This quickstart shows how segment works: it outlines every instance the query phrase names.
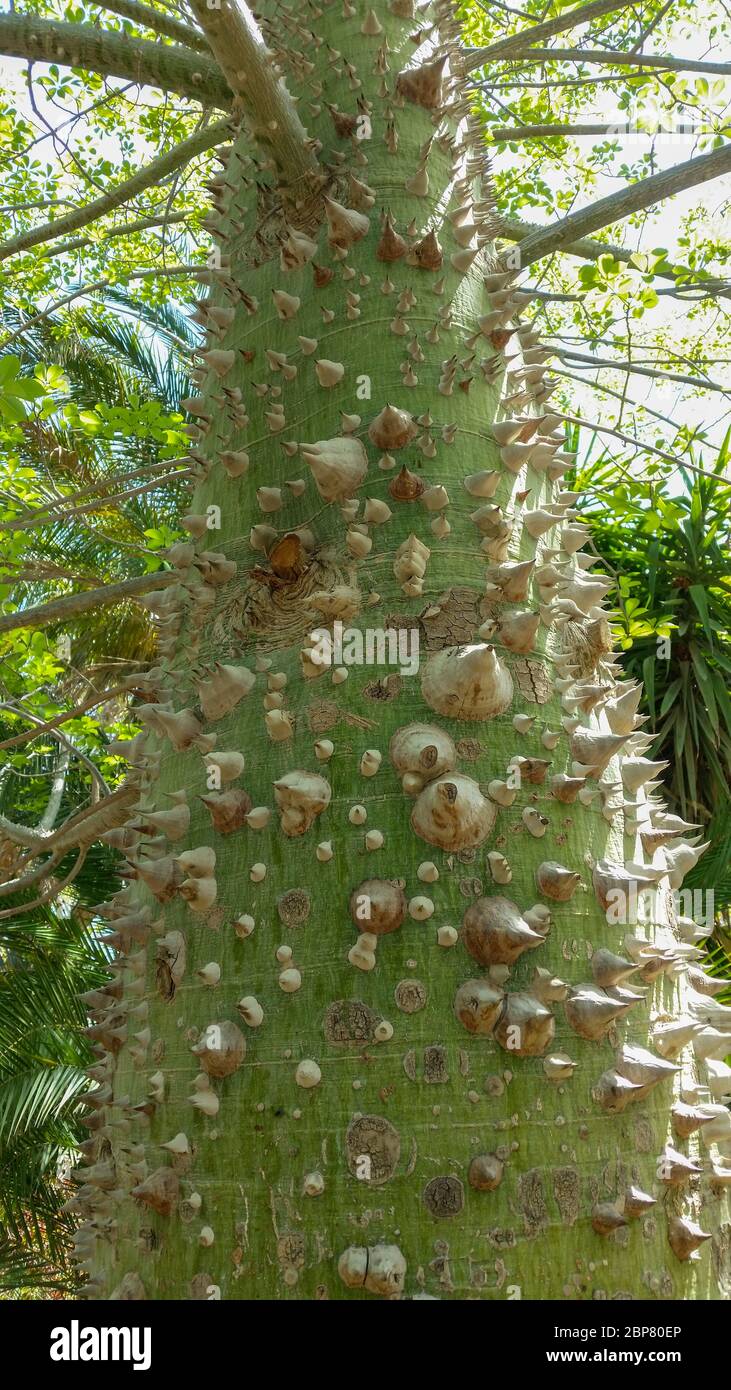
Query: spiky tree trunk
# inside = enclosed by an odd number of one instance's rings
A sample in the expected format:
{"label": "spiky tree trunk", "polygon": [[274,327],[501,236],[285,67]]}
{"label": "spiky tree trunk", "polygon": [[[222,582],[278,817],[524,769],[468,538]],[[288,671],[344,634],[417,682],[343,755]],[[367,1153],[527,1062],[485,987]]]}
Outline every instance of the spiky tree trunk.
{"label": "spiky tree trunk", "polygon": [[[511,266],[494,259],[489,173],[461,71],[457,21],[445,0],[414,11],[410,0],[366,10],[348,1],[303,8],[263,1],[258,16],[286,87],[264,93],[258,157],[245,130],[235,131],[212,189],[221,261],[197,316],[209,334],[197,357],[191,452],[201,479],[184,524],[192,540],[172,550],[180,584],[158,594],[161,664],[144,680],[143,733],[130,753],[141,804],[124,836],[133,881],[107,908],[119,956],[108,992],[92,1001],[100,1064],[79,1202],[87,1218],[78,1240],[92,1295],[129,1298],[713,1298],[728,1290],[729,1071],[723,1064],[725,1017],[693,963],[698,928],[674,917],[671,891],[695,856],[653,795],[634,689],[617,679],[601,605],[607,586],[585,563],[571,495],[563,491],[562,419],[547,406],[552,387]],[[312,632],[338,620],[355,630],[414,629],[420,638],[419,674],[360,664],[319,665]],[[246,92],[228,14],[196,8],[231,87]]]}

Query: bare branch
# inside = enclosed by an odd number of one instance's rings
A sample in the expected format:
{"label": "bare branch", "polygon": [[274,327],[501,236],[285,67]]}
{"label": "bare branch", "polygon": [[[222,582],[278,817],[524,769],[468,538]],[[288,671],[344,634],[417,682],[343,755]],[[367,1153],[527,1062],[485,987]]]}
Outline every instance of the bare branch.
{"label": "bare branch", "polygon": [[[50,730],[50,736],[61,745],[65,752],[74,758],[87,768],[91,778],[91,789],[90,794],[92,805],[96,804],[101,796],[109,796],[109,789],[100,771],[86,754],[73,743],[66,733],[62,732],[57,726]],[[22,702],[19,700],[2,706],[20,714],[34,724],[36,728],[43,725],[43,721],[23,706]],[[39,830],[44,833],[51,830],[54,822],[49,825],[45,824],[45,814],[39,825]]]}
{"label": "bare branch", "polygon": [[694,158],[630,185],[567,216],[545,228],[530,234],[522,240],[521,253],[522,264],[526,266],[557,250],[562,250],[581,238],[669,197],[675,193],[704,183],[731,169],[731,141],[705,155]]}
{"label": "bare branch", "polygon": [[[17,892],[21,892],[48,875],[58,863],[61,855],[52,855],[33,869],[19,875],[15,879],[8,880],[0,885],[0,898],[10,896]],[[14,914],[19,909],[10,909],[0,913],[0,917]],[[0,836],[3,832],[3,828],[0,822]]]}
{"label": "bare branch", "polygon": [[[103,236],[104,241],[123,236],[132,235],[161,226],[184,222],[189,215],[186,211],[162,216],[153,216],[142,218],[130,223],[115,225],[104,229]],[[72,252],[94,244],[94,239],[90,237],[80,237],[57,245],[53,245],[44,253],[44,257],[54,257]]]}
{"label": "bare branch", "polygon": [[569,62],[612,65],[617,68],[632,66],[642,68],[658,68],[670,71],[727,75],[731,74],[731,64],[655,54],[651,55],[617,51],[574,48],[563,49],[526,47],[523,51],[518,52],[513,56],[523,62]]}
{"label": "bare branch", "polygon": [[[56,898],[76,879],[82,868],[88,853],[88,846],[82,846],[72,868],[64,879],[60,882],[54,879],[41,893],[37,898],[28,903],[23,903],[15,907],[4,909],[0,914],[0,919],[25,915],[36,907],[45,905]],[[59,861],[55,858],[44,866],[43,872],[39,877],[46,877]]]}
{"label": "bare branch", "polygon": [[[492,141],[509,143],[532,139],[577,138],[585,136],[611,135],[620,133],[617,122],[612,123],[582,124],[559,123],[543,125],[539,124],[510,127],[486,126],[485,136]],[[649,138],[658,132],[649,129],[634,132],[644,134]],[[695,128],[684,127],[684,134],[696,134]]]}
{"label": "bare branch", "polygon": [[149,187],[157,184],[170,173],[223,140],[227,131],[227,122],[223,121],[206,127],[145,166],[130,178],[100,197],[64,216],[26,232],[0,245],[0,261],[34,246],[78,230],[132,199]]}
{"label": "bare branch", "polygon": [[49,198],[29,202],[0,206],[0,214],[13,214],[22,211],[41,209],[52,206],[65,205],[71,205],[71,200],[67,198]]}
{"label": "bare branch", "polygon": [[628,360],[619,360],[615,361],[600,359],[568,349],[558,351],[558,358],[572,364],[585,364],[597,370],[608,369],[623,371],[656,379],[669,380],[703,389],[729,394],[729,388],[713,381],[662,369],[643,366]]}
{"label": "bare branch", "polygon": [[34,851],[45,847],[47,837],[41,836],[35,829],[19,825],[0,814],[0,837],[18,846]]}
{"label": "bare branch", "polygon": [[51,852],[56,860],[72,848],[81,844],[90,844],[107,830],[125,822],[130,807],[139,800],[139,789],[124,786],[94,804],[74,813],[55,831],[50,832],[35,830],[19,825],[0,815],[0,836],[31,851],[31,858]]}
{"label": "bare branch", "polygon": [[131,488],[104,496],[79,506],[65,510],[62,517],[41,518],[25,525],[22,529],[28,529],[28,525],[48,525],[63,518],[64,523],[70,518],[106,510],[111,503],[117,503],[123,500],[193,477],[195,473],[190,469],[180,469],[171,473],[163,474]]}
{"label": "bare branch", "polygon": [[[160,461],[142,466],[118,477],[100,479],[93,485],[73,493],[58,495],[56,499],[22,517],[0,522],[0,532],[6,530],[12,531],[29,529],[39,525],[51,525],[69,515],[69,504],[81,502],[88,498],[92,498],[96,501],[104,502],[111,499],[104,490],[110,488],[120,488],[142,476],[163,471],[177,464],[185,464],[189,460],[185,458]],[[47,515],[61,508],[61,516]],[[188,474],[181,469],[175,476],[183,477]],[[157,486],[154,476],[149,482],[149,486]]]}
{"label": "bare branch", "polygon": [[[695,289],[705,295],[717,297],[731,297],[731,287],[727,280],[710,277],[703,278],[700,272],[692,271],[685,267],[670,266],[666,269],[653,270],[653,276],[671,281],[674,287],[671,291],[658,290],[658,293],[683,293]],[[614,243],[599,241],[589,237],[583,237],[572,241],[561,248],[562,252],[584,260],[595,261],[608,254],[621,263],[628,265],[639,274],[644,273],[633,259],[638,253]],[[521,244],[530,237],[551,229],[535,224],[522,222],[516,219],[500,218],[499,223],[500,235],[506,239]]]}
{"label": "bare branch", "polygon": [[113,604],[177,583],[180,579],[176,571],[164,571],[134,577],[98,589],[62,597],[44,604],[11,613],[0,617],[0,633],[26,628],[35,628],[66,621],[72,621],[82,614],[96,608]]}
{"label": "bare branch", "polygon": [[124,785],[116,791],[106,796],[95,805],[87,807],[69,818],[45,842],[55,855],[63,855],[78,845],[89,845],[99,838],[102,834],[127,822],[130,810],[139,800],[139,788]]}
{"label": "bare branch", "polygon": [[194,53],[185,48],[143,40],[131,39],[129,35],[102,30],[91,25],[51,21],[14,13],[0,15],[0,53],[13,57],[52,64],[63,64],[180,94],[191,100],[226,111],[230,109],[232,96],[216,62],[208,55]]}

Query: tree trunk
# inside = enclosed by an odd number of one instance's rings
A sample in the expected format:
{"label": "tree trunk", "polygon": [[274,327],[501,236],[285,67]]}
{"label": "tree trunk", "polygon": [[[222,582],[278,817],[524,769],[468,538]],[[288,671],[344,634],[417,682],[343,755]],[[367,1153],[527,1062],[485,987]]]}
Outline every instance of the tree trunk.
{"label": "tree trunk", "polygon": [[[713,1029],[726,1026],[701,977],[688,984],[697,929],[676,920],[672,897],[688,853],[649,788],[634,694],[614,675],[599,580],[580,565],[582,541],[560,478],[567,466],[544,364],[521,314],[513,268],[494,259],[489,172],[478,126],[466,123],[453,11],[442,2],[413,18],[408,0],[367,12],[347,0],[312,12],[266,0],[256,10],[327,179],[325,204],[313,181],[291,186],[252,156],[246,132],[236,133],[214,193],[223,266],[199,315],[209,329],[191,452],[205,473],[184,523],[193,540],[172,550],[181,584],[159,596],[161,665],[146,678],[145,732],[131,754],[142,792],[125,844],[137,880],[107,904],[124,988],[96,1025],[99,1084],[113,1086],[112,1107],[93,1109],[79,1204],[89,1220],[78,1240],[91,1296],[160,1299],[368,1299],[371,1295],[471,1299],[717,1298],[729,1292],[728,1085]],[[417,634],[419,665],[350,664],[360,638],[386,628]],[[344,623],[344,653],[318,667],[311,633]],[[432,50],[409,37],[428,21],[439,25]]]}

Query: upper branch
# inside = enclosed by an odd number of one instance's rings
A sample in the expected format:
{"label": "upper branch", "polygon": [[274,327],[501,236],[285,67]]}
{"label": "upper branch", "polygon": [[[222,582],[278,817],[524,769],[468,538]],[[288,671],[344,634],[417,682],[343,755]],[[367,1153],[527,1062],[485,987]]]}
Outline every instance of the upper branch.
{"label": "upper branch", "polygon": [[93,0],[98,8],[109,11],[129,20],[139,27],[144,27],[172,39],[177,43],[204,53],[209,53],[209,49],[205,36],[190,26],[161,11],[153,9],[137,0]]}
{"label": "upper branch", "polygon": [[305,177],[312,184],[312,176],[319,173],[319,166],[291,97],[277,72],[260,31],[250,11],[236,0],[220,0],[220,8],[209,8],[205,0],[191,0],[192,7],[221,70],[247,118],[254,138],[266,148],[288,183],[295,184]]}
{"label": "upper branch", "polygon": [[190,162],[195,156],[219,143],[227,136],[228,122],[223,121],[205,127],[141,169],[134,175],[99,198],[59,218],[23,233],[0,245],[0,261],[42,243],[65,235],[91,223],[121,205],[130,201],[147,188],[157,184],[176,169]]}
{"label": "upper branch", "polygon": [[11,13],[0,16],[0,54],[32,61],[63,64],[178,93],[191,99],[227,111],[231,105],[231,92],[216,62],[209,56],[194,53],[181,47],[130,38],[128,35],[101,30],[89,25],[59,22]]}
{"label": "upper branch", "polygon": [[530,36],[529,32],[526,36],[527,43],[525,47],[514,52],[512,56],[517,60],[534,62],[557,61],[612,65],[617,68],[632,66],[643,68],[656,68],[671,71],[729,75],[731,71],[731,63],[715,62],[662,54],[645,54],[616,51],[574,48],[536,48],[529,46]]}
{"label": "upper branch", "polygon": [[588,4],[563,12],[558,17],[529,27],[483,48],[467,50],[465,54],[465,71],[473,70],[491,61],[501,61],[537,42],[570,30],[581,24],[589,23],[606,14],[623,10],[637,4],[637,0],[592,0]]}

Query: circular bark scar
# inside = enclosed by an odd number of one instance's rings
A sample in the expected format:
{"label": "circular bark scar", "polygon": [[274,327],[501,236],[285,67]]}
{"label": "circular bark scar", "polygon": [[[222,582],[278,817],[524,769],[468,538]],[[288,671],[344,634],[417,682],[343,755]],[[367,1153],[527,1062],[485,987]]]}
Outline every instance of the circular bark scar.
{"label": "circular bark scar", "polygon": [[304,1234],[296,1232],[282,1234],[277,1243],[277,1257],[280,1265],[287,1268],[292,1267],[296,1268],[304,1265],[305,1259],[305,1239]]}
{"label": "circular bark scar", "polygon": [[210,1297],[210,1291],[214,1286],[214,1281],[211,1275],[206,1272],[200,1272],[193,1277],[190,1283],[190,1299],[193,1301],[208,1301]]}
{"label": "circular bark scar", "polygon": [[312,732],[317,733],[325,732],[336,725],[340,717],[340,709],[334,701],[312,701],[307,710],[307,717],[309,726]]}
{"label": "circular bark scar", "polygon": [[475,761],[480,758],[484,750],[479,741],[475,739],[465,738],[458,741],[456,745],[457,752],[459,756],[467,761]]}
{"label": "circular bark scar", "polygon": [[397,1006],[403,1012],[407,1014],[413,1014],[424,1008],[427,1000],[427,991],[425,985],[420,980],[404,979],[395,988],[394,995]]}
{"label": "circular bark scar", "polygon": [[343,1000],[332,1001],[326,1010],[323,1023],[326,1040],[331,1043],[370,1042],[374,1041],[374,1029],[379,1020],[379,1016],[360,1000]]}
{"label": "circular bark scar", "polygon": [[277,902],[277,909],[281,922],[289,927],[295,927],[306,921],[310,914],[311,902],[309,894],[304,889],[292,889],[281,895]]}
{"label": "circular bark scar", "polygon": [[442,1175],[432,1179],[426,1186],[423,1193],[423,1201],[432,1216],[436,1218],[450,1218],[459,1214],[464,1206],[464,1188],[462,1183],[458,1178],[448,1175]]}
{"label": "circular bark scar", "polygon": [[380,1185],[386,1182],[394,1175],[400,1155],[400,1136],[392,1124],[380,1115],[363,1115],[353,1120],[347,1130],[345,1141],[347,1162],[350,1173],[357,1178],[372,1185]]}

